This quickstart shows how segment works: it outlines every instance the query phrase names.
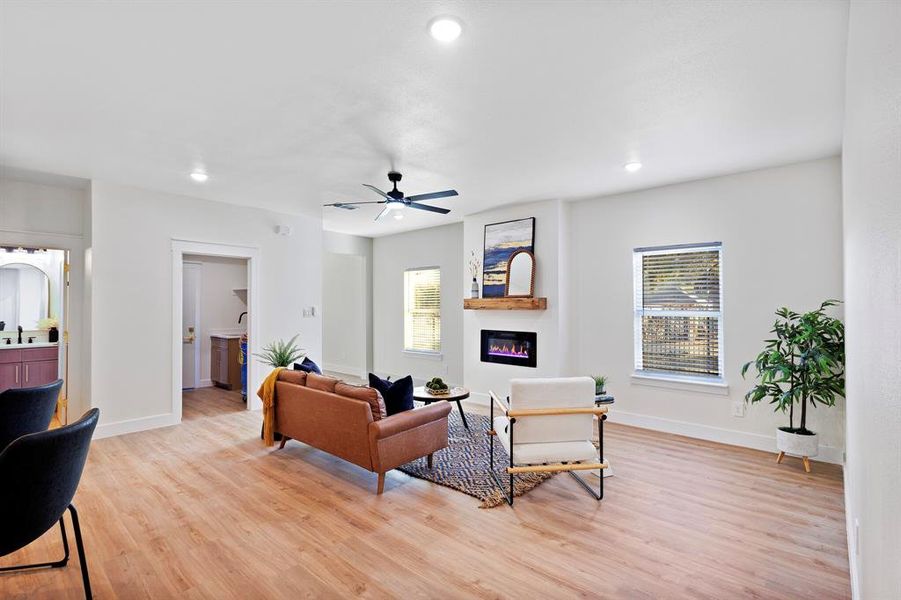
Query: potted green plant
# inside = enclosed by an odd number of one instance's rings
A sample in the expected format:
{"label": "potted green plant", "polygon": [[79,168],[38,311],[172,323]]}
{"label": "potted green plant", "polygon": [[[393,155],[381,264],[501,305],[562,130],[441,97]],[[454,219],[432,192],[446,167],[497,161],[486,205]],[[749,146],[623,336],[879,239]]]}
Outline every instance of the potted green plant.
{"label": "potted green plant", "polygon": [[605,385],[606,385],[607,377],[598,375],[593,375],[592,377],[595,383],[595,392],[598,396],[606,394]]}
{"label": "potted green plant", "polygon": [[253,354],[267,364],[276,367],[289,367],[295,362],[306,356],[306,351],[299,347],[296,343],[298,335],[296,335],[286,342],[280,339],[263,347],[262,352]]}
{"label": "potted green plant", "polygon": [[[777,429],[777,447],[780,453],[779,460],[786,454],[804,457],[805,469],[809,470],[808,457],[816,456],[818,449],[818,435],[807,428],[807,409],[817,405],[834,406],[836,397],[844,396],[845,381],[844,372],[844,325],[839,319],[826,314],[827,309],[840,303],[836,300],[826,300],[816,310],[800,314],[783,307],[776,311],[777,318],[772,329],[773,338],[766,340],[766,344],[755,360],[747,363],[742,367],[742,377],[753,365],[758,383],[744,396],[747,403],[756,403],[768,398],[775,411],[789,412],[789,426]],[[797,402],[800,413],[799,425],[795,427],[795,406]]]}

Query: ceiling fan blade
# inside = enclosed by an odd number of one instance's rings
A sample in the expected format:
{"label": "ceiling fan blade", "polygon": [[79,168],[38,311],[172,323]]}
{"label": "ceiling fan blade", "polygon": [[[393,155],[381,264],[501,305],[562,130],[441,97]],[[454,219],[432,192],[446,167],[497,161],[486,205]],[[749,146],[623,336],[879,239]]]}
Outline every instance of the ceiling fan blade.
{"label": "ceiling fan blade", "polygon": [[448,197],[457,196],[458,192],[455,190],[447,190],[445,191],[429,193],[405,197],[405,199],[414,202]]}
{"label": "ceiling fan blade", "polygon": [[386,193],[371,185],[367,184],[362,184],[363,186],[368,188],[374,191],[383,197],[388,200],[392,200],[392,198]]}
{"label": "ceiling fan blade", "polygon": [[448,209],[421,204],[414,202],[409,202],[407,205],[408,207],[443,214],[447,214],[451,211]]}
{"label": "ceiling fan blade", "polygon": [[383,201],[364,201],[362,202],[340,202],[325,204],[322,206],[333,206],[337,207],[353,205],[370,204],[380,204],[385,202]]}
{"label": "ceiling fan blade", "polygon": [[379,214],[375,219],[375,221],[378,221],[384,216],[391,211],[390,207],[386,206]]}

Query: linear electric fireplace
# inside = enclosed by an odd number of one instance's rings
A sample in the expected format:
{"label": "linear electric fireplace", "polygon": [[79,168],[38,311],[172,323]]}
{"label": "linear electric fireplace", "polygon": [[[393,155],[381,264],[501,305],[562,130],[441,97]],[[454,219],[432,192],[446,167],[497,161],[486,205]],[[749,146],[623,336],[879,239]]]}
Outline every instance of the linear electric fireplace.
{"label": "linear electric fireplace", "polygon": [[523,332],[488,330],[481,330],[481,361],[536,368],[537,364],[537,332]]}

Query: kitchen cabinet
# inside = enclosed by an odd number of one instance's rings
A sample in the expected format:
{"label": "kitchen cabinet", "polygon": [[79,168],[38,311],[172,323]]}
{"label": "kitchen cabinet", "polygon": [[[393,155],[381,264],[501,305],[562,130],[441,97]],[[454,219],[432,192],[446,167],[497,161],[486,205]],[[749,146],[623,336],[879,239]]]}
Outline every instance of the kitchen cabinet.
{"label": "kitchen cabinet", "polygon": [[241,369],[239,361],[240,349],[240,336],[217,336],[213,335],[211,339],[211,381],[216,386],[231,390],[241,390]]}
{"label": "kitchen cabinet", "polygon": [[11,348],[0,348],[0,392],[12,388],[34,387],[53,382],[59,377],[58,356],[58,346],[50,346],[35,348],[18,346]]}

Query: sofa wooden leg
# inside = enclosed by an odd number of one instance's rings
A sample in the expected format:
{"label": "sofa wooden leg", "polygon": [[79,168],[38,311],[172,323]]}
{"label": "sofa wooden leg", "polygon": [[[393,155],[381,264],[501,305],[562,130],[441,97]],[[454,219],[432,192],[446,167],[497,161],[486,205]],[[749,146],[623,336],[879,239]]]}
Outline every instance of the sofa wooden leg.
{"label": "sofa wooden leg", "polygon": [[378,473],[378,481],[377,494],[382,494],[384,490],[385,477],[385,473]]}
{"label": "sofa wooden leg", "polygon": [[429,469],[432,469],[433,465],[433,454],[431,453],[427,455],[427,465]]}
{"label": "sofa wooden leg", "polygon": [[287,438],[289,437],[283,435],[279,446],[279,449],[283,449],[290,438]]}

